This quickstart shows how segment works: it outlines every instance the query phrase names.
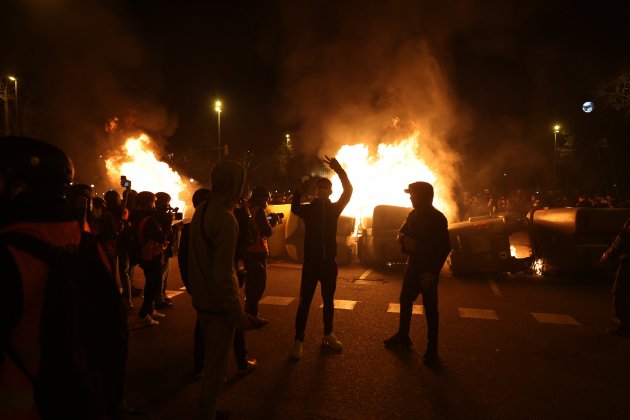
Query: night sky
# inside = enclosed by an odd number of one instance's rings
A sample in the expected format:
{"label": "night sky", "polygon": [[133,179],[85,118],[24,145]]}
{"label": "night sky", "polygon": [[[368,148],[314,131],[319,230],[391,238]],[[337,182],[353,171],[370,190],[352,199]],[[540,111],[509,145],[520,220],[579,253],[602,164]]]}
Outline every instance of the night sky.
{"label": "night sky", "polygon": [[[589,188],[600,188],[609,181],[622,185],[628,180],[629,122],[623,112],[606,108],[596,92],[601,84],[630,69],[630,7],[623,2],[526,1],[283,1],[158,1],[4,0],[0,16],[0,75],[14,75],[19,78],[24,133],[60,144],[77,163],[80,180],[98,177],[98,155],[120,146],[103,132],[106,120],[115,116],[149,132],[167,153],[177,156],[216,145],[217,115],[212,109],[214,99],[222,99],[221,139],[237,157],[249,149],[259,161],[270,155],[290,132],[298,159],[307,165],[313,157],[335,152],[340,144],[393,142],[417,128],[426,148],[446,150],[439,155],[457,171],[463,189],[494,185],[506,171],[514,183],[549,182],[553,150],[553,124],[561,123],[560,140],[595,162],[574,161],[581,171],[566,167],[565,176],[599,176],[598,181],[582,184]],[[597,103],[593,114],[582,113],[581,104],[588,99]],[[601,177],[602,165],[610,174]]]}

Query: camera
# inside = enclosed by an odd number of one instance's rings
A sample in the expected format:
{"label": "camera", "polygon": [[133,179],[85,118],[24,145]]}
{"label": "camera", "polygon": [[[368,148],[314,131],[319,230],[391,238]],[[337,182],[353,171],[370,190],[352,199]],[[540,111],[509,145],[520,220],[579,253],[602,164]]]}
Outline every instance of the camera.
{"label": "camera", "polygon": [[173,216],[173,220],[179,221],[183,220],[183,213],[178,211],[180,209],[177,207],[173,208],[169,205],[165,211]]}
{"label": "camera", "polygon": [[129,190],[131,187],[131,181],[126,178],[126,176],[122,175],[121,178],[120,185],[125,188]]}
{"label": "camera", "polygon": [[282,213],[270,213],[267,215],[267,219],[271,224],[273,228],[277,224],[281,224],[283,217],[284,219],[284,214]]}

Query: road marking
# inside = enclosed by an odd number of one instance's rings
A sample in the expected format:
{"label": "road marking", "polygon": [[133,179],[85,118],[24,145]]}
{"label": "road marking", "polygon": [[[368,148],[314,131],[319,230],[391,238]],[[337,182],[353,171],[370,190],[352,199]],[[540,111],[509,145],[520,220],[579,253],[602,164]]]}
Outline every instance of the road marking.
{"label": "road marking", "polygon": [[383,281],[381,280],[356,280],[355,279],[354,284],[363,285],[370,285],[383,284]]}
{"label": "road marking", "polygon": [[553,324],[570,325],[581,325],[580,323],[570,316],[565,314],[541,313],[530,313],[539,323]]}
{"label": "road marking", "polygon": [[369,269],[364,272],[357,278],[360,280],[364,280],[372,273],[372,269]]}
{"label": "road marking", "polygon": [[[400,304],[396,303],[390,303],[388,307],[388,311],[386,312],[393,313],[400,313]],[[424,314],[423,305],[413,305],[412,310],[412,314],[415,315],[422,315]]]}
{"label": "road marking", "polygon": [[270,265],[268,266],[277,267],[287,268],[296,269],[302,269],[302,264],[281,263],[272,263],[267,265]]}
{"label": "road marking", "polygon": [[[334,309],[336,309],[353,310],[357,302],[358,301],[346,300],[336,300],[335,298],[334,303]],[[319,307],[319,308],[323,308],[323,304],[322,303]]]}
{"label": "road marking", "polygon": [[464,318],[485,319],[494,320],[498,320],[499,318],[495,310],[485,309],[463,308],[458,308],[459,313],[460,317]]}
{"label": "road marking", "polygon": [[166,290],[166,295],[167,297],[172,298],[183,293],[182,291]]}
{"label": "road marking", "polygon": [[490,287],[494,295],[498,297],[504,297],[497,284],[494,280],[490,279],[489,282]]}
{"label": "road marking", "polygon": [[293,297],[270,296],[266,296],[260,300],[259,303],[262,304],[273,305],[286,306],[288,305],[296,299]]}
{"label": "road marking", "polygon": [[184,286],[183,286],[178,290],[185,291],[186,291],[186,287]]}

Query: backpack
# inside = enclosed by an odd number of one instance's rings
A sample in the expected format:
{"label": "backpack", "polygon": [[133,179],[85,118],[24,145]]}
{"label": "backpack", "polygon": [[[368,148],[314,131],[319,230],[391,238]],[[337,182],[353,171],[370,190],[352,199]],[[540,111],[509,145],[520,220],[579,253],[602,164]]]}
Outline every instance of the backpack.
{"label": "backpack", "polygon": [[[127,351],[127,332],[126,317],[117,287],[111,272],[101,259],[97,241],[91,234],[83,232],[77,252],[62,251],[35,237],[17,232],[5,232],[0,235],[0,242],[17,248],[44,262],[50,267],[44,295],[40,328],[40,363],[37,375],[30,372],[15,350],[4,339],[2,352],[8,356],[26,377],[32,381],[35,402],[41,418],[101,418],[106,410],[120,402]],[[9,332],[2,331],[3,336]]]}
{"label": "backpack", "polygon": [[142,233],[146,224],[150,217],[151,216],[146,216],[134,227],[129,232],[129,261],[131,265],[136,265],[150,260],[162,253],[164,249],[164,245],[150,238],[146,239],[144,238]]}
{"label": "backpack", "polygon": [[239,227],[237,242],[235,255],[237,259],[242,257],[245,249],[254,242],[255,236],[250,222],[251,216],[249,210],[243,205],[245,207],[235,207],[233,212],[238,224],[238,229]]}

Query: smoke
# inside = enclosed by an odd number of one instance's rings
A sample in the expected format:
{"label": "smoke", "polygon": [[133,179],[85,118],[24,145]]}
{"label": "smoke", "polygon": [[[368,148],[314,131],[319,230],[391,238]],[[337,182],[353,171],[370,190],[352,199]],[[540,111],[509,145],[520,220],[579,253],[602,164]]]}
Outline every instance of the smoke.
{"label": "smoke", "polygon": [[[472,57],[500,57],[510,63],[521,54],[512,29],[524,23],[537,7],[536,2],[521,6],[498,1],[432,2],[428,1],[366,2],[319,2],[313,7],[300,3],[279,1],[280,18],[284,26],[272,39],[266,40],[267,48],[280,42],[285,46],[274,54],[280,58],[284,98],[289,105],[283,112],[285,125],[299,127],[296,138],[301,141],[300,151],[305,155],[334,153],[343,144],[366,143],[372,145],[399,140],[415,130],[419,131],[421,157],[455,189],[463,178],[478,187],[490,182],[509,165],[524,163],[524,155],[532,171],[538,160],[531,151],[531,136],[526,119],[514,117],[528,105],[509,106],[517,95],[526,92],[532,85],[515,80],[524,75],[509,70],[503,80],[491,80],[479,66],[471,70],[466,66]],[[527,94],[521,102],[527,104]]]}
{"label": "smoke", "polygon": [[[25,95],[23,112],[30,115],[29,123],[24,128],[25,134],[44,138],[59,145],[71,156],[77,167],[79,177],[86,182],[93,182],[102,175],[102,165],[95,165],[99,155],[119,146],[105,133],[104,126],[107,119],[116,116],[123,120],[131,118],[135,128],[147,129],[154,138],[162,139],[171,134],[177,126],[177,121],[160,102],[159,96],[164,87],[164,76],[150,64],[155,61],[150,50],[140,39],[129,22],[121,17],[126,12],[124,2],[89,2],[74,0],[41,1],[30,0],[11,4],[13,18],[4,29],[7,33],[19,34],[19,45],[12,46],[11,55],[18,58]],[[26,94],[30,92],[33,102],[26,104]]]}

